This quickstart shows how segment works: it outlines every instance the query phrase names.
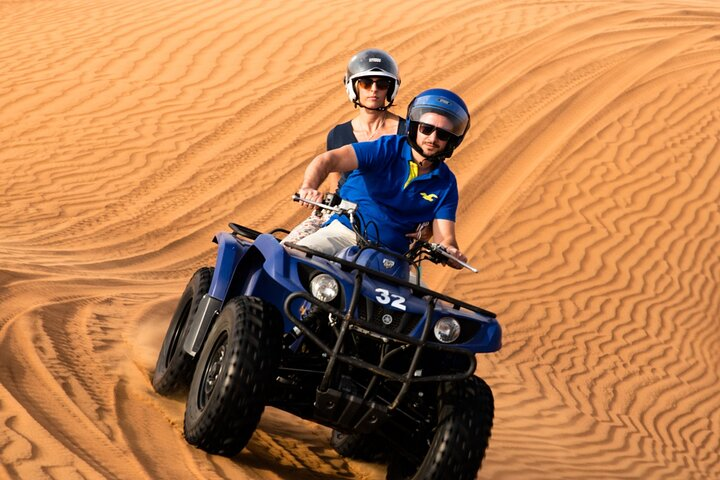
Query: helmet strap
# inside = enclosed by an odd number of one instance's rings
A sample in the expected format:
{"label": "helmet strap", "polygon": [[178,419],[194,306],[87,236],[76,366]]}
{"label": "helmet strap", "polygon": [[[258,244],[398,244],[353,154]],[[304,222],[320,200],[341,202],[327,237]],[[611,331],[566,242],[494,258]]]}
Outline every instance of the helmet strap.
{"label": "helmet strap", "polygon": [[362,106],[367,110],[376,111],[385,111],[387,110],[389,106],[374,108]]}
{"label": "helmet strap", "polygon": [[447,155],[445,150],[434,155],[427,155],[423,152],[422,148],[418,145],[414,139],[409,142],[411,146],[411,148],[423,157],[423,164],[425,160],[431,163],[432,168],[435,168],[447,158]]}
{"label": "helmet strap", "polygon": [[393,101],[390,101],[386,106],[382,107],[373,108],[371,107],[367,107],[361,104],[359,100],[355,99],[357,100],[352,101],[356,109],[359,105],[359,107],[374,111],[385,111],[389,109],[393,104]]}
{"label": "helmet strap", "polygon": [[426,161],[430,162],[431,166],[434,168],[445,160],[446,156],[444,151],[434,155],[429,156],[424,153],[421,148],[417,148],[413,147],[414,150],[420,154],[423,158],[423,162]]}

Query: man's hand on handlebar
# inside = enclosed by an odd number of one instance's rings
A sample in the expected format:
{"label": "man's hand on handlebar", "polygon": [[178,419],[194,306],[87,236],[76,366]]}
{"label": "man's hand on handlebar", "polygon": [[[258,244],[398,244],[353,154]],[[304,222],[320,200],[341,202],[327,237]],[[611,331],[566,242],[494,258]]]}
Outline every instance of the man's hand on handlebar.
{"label": "man's hand on handlebar", "polygon": [[314,209],[317,207],[309,203],[304,202],[301,200],[309,200],[317,203],[321,203],[323,201],[323,197],[322,193],[315,189],[306,187],[302,187],[298,190],[297,194],[300,199],[301,205],[307,208]]}
{"label": "man's hand on handlebar", "polygon": [[[460,250],[455,247],[451,246],[444,246],[447,253],[451,256],[461,261],[462,262],[467,263],[467,258]],[[462,269],[464,266],[450,258],[448,258],[447,265],[453,268],[458,269]]]}
{"label": "man's hand on handlebar", "polygon": [[430,222],[424,222],[419,224],[414,232],[406,234],[406,238],[413,240],[421,240],[429,243],[432,238],[433,234],[432,225]]}
{"label": "man's hand on handlebar", "polygon": [[413,264],[425,259],[437,264],[449,266],[456,269],[466,268],[477,274],[477,269],[467,263],[467,257],[454,246],[448,246],[438,243],[431,243],[421,240],[417,240],[406,254]]}

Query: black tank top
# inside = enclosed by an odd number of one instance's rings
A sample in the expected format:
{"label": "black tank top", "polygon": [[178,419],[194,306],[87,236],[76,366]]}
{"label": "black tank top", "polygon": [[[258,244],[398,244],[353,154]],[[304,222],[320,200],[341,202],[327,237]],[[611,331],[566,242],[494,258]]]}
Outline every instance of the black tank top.
{"label": "black tank top", "polygon": [[[335,149],[349,144],[358,143],[358,139],[354,135],[351,121],[338,125],[328,132],[326,144],[327,150]],[[401,117],[399,119],[397,133],[399,135],[403,135],[407,134],[406,127],[406,120]],[[349,173],[350,172],[343,172],[338,184],[338,188],[344,183]]]}

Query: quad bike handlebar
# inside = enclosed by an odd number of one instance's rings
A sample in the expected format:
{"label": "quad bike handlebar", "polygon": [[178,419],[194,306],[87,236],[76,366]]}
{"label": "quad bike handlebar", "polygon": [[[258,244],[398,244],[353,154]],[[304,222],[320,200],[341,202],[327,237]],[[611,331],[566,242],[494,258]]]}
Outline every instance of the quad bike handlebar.
{"label": "quad bike handlebar", "polygon": [[[474,273],[478,273],[478,269],[448,253],[446,247],[438,243],[434,243],[421,240],[416,240],[405,255],[413,264],[418,264],[423,260],[428,260],[437,264],[446,264],[451,261],[458,264]],[[355,226],[355,216],[358,208],[357,204],[343,199],[337,195],[332,193],[326,193],[322,202],[318,202],[301,198],[296,192],[292,197],[292,201],[306,203],[317,207],[319,211],[325,211],[347,216],[350,218],[351,224]],[[355,228],[356,233],[360,235],[358,228]]]}
{"label": "quad bike handlebar", "polygon": [[357,204],[343,199],[335,194],[329,193],[325,194],[323,202],[317,202],[310,200],[301,198],[296,192],[291,199],[296,202],[306,203],[317,207],[318,209],[343,215],[354,215],[357,209]]}
{"label": "quad bike handlebar", "polygon": [[471,271],[474,273],[478,273],[478,269],[448,253],[447,248],[440,244],[428,242],[421,240],[417,240],[408,252],[407,256],[410,258],[414,258],[427,259],[434,263],[445,264],[449,261],[454,262]]}

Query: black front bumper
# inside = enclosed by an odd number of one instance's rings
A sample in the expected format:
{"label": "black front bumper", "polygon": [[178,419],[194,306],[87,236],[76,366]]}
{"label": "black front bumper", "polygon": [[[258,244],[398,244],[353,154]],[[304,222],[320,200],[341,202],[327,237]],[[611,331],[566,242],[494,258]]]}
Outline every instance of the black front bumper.
{"label": "black front bumper", "polygon": [[[306,292],[301,291],[290,294],[284,304],[285,314],[305,336],[324,352],[327,358],[327,366],[316,393],[315,404],[315,418],[319,421],[346,430],[362,432],[371,430],[380,423],[399,406],[413,384],[432,382],[460,381],[473,375],[476,368],[476,357],[470,350],[429,341],[432,323],[431,318],[438,298],[430,294],[423,297],[426,302],[425,323],[419,338],[386,329],[355,316],[352,312],[357,312],[358,303],[364,299],[361,295],[364,272],[356,270],[352,297],[345,312],[316,299]],[[394,397],[383,400],[366,394],[362,397],[348,393],[331,384],[337,369],[343,364],[368,371],[372,377],[371,385],[377,384],[381,380],[399,383]],[[292,313],[292,303],[300,300],[309,302],[322,312],[333,315],[338,321],[337,337],[334,344],[328,344],[301,320]],[[392,351],[375,363],[342,352],[348,334],[361,336],[382,344],[394,346]],[[467,368],[460,372],[423,375],[419,368],[422,354],[427,351],[445,356],[458,357]],[[401,351],[404,358],[410,358],[406,368],[388,368],[384,360]]]}

